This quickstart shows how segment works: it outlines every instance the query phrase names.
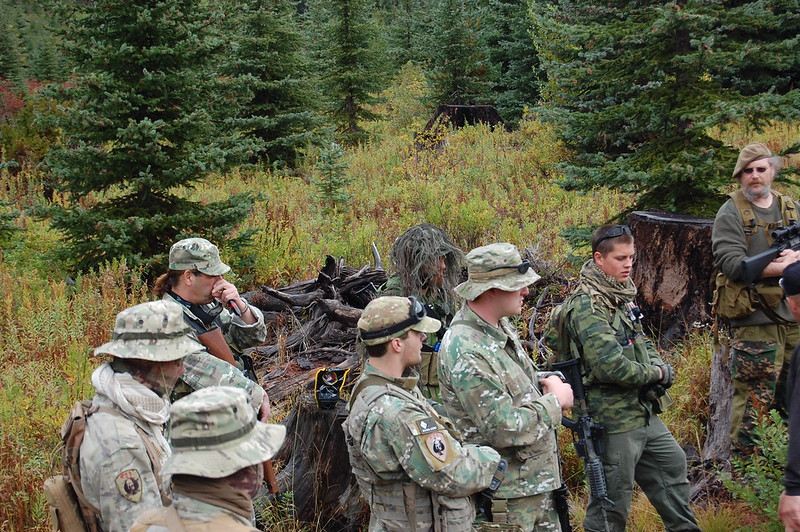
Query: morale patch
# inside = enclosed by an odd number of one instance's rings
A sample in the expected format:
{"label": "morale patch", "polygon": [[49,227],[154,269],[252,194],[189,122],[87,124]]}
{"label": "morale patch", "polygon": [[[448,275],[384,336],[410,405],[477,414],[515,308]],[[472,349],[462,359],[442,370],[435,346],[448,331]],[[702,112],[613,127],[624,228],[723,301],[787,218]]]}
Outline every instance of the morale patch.
{"label": "morale patch", "polygon": [[446,440],[441,432],[437,432],[428,436],[425,441],[427,447],[431,454],[439,460],[444,462],[448,454],[448,449]]}
{"label": "morale patch", "polygon": [[420,434],[425,434],[433,432],[439,429],[439,428],[436,422],[433,418],[428,417],[424,419],[416,421],[417,426],[419,430]]}
{"label": "morale patch", "polygon": [[142,480],[139,471],[132,468],[121,473],[116,477],[115,482],[119,492],[123,497],[134,503],[139,503],[142,498]]}

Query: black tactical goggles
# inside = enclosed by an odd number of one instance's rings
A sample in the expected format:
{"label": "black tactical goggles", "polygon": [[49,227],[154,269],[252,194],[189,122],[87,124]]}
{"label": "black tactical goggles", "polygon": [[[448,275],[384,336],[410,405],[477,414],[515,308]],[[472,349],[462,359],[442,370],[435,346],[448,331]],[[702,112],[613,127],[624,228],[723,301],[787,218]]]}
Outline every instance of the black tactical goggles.
{"label": "black tactical goggles", "polygon": [[600,239],[598,239],[594,247],[597,248],[601,242],[608,239],[615,238],[619,237],[626,233],[629,235],[633,235],[628,225],[616,225],[608,230]]}
{"label": "black tactical goggles", "polygon": [[483,273],[495,271],[503,269],[515,269],[519,274],[524,274],[531,268],[531,264],[529,260],[525,259],[518,265],[513,265],[501,266],[490,269]]}
{"label": "black tactical goggles", "polygon": [[420,322],[428,315],[423,304],[415,296],[410,296],[407,298],[410,302],[409,317],[402,321],[384,328],[372,331],[368,331],[360,330],[362,340],[369,340],[384,337],[395,333]]}

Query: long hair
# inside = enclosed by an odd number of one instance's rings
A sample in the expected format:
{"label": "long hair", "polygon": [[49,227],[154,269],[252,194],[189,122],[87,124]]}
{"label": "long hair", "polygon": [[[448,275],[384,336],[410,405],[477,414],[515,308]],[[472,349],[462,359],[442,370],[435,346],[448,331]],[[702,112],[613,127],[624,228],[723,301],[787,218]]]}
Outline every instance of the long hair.
{"label": "long hair", "polygon": [[[458,284],[465,259],[464,253],[452,242],[446,232],[434,225],[425,223],[411,227],[396,239],[390,251],[390,261],[400,277],[405,295],[421,297],[429,301],[439,301],[451,307],[455,303],[454,287]],[[432,283],[440,258],[443,258],[446,266],[441,285],[436,286]]]}

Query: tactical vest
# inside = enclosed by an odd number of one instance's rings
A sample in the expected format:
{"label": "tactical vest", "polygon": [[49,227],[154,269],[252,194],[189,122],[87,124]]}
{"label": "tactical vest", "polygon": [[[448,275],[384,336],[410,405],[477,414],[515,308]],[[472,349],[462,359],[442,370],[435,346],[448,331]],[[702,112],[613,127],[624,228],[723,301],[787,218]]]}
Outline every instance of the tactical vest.
{"label": "tactical vest", "polygon": [[[351,466],[362,494],[369,504],[372,513],[370,530],[375,520],[380,521],[382,528],[388,532],[456,532],[470,529],[476,513],[469,497],[452,498],[437,494],[425,489],[408,479],[383,480],[378,478],[371,466],[360,453],[351,451],[358,447],[358,442],[363,436],[363,426],[359,426],[355,435],[349,430],[345,431],[346,439],[350,452]],[[378,399],[387,394],[403,400],[422,405],[419,398],[380,377],[368,377],[357,385],[351,398],[349,420],[359,418],[363,412],[370,410]],[[432,407],[424,404],[425,412],[455,437],[448,423],[441,419]]]}
{"label": "tactical vest", "polygon": [[[788,322],[771,310],[780,303],[783,297],[783,292],[776,280],[758,281],[751,287],[744,283],[731,280],[718,268],[711,275],[712,306],[717,315],[725,319],[741,319],[760,309],[775,323],[784,324]],[[729,195],[737,209],[741,219],[745,236],[745,247],[749,245],[751,237],[760,231],[764,231],[767,243],[770,247],[773,242],[771,232],[778,227],[791,225],[797,222],[797,212],[795,204],[791,197],[773,193],[774,198],[779,202],[782,215],[782,222],[769,223],[757,221],[752,205],[746,198],[741,189]]]}

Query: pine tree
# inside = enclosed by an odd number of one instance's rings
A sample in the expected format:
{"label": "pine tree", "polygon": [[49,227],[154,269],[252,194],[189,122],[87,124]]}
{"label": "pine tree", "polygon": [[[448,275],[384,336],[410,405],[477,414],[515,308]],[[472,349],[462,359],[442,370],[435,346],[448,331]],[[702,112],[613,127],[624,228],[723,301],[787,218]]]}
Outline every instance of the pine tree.
{"label": "pine tree", "polygon": [[429,74],[433,90],[434,104],[446,103],[453,104],[486,103],[489,99],[489,85],[485,53],[480,34],[482,30],[478,7],[474,0],[437,0],[432,8],[431,34],[431,44],[429,48]]}
{"label": "pine tree", "polygon": [[538,56],[530,32],[532,25],[528,10],[528,3],[524,0],[488,0],[485,12],[485,29],[482,33],[486,42],[487,60],[491,67],[492,91],[496,108],[505,121],[514,127],[522,117],[525,109],[534,105],[539,97],[540,70]]}
{"label": "pine tree", "polygon": [[5,21],[0,28],[0,77],[10,81],[16,86],[20,86],[22,79],[22,71],[20,62],[19,45],[16,28],[11,22]]}
{"label": "pine tree", "polygon": [[428,3],[423,0],[397,0],[384,8],[386,15],[386,31],[388,42],[388,54],[390,59],[392,71],[397,71],[410,61],[417,64],[424,62],[431,44],[427,21],[430,15]]}
{"label": "pine tree", "polygon": [[308,62],[303,52],[304,43],[296,20],[295,3],[291,0],[250,0],[244,3],[237,3],[237,9],[242,11],[228,23],[229,32],[234,36],[231,51],[222,70],[231,75],[251,75],[248,85],[254,96],[244,107],[240,126],[250,134],[264,143],[252,159],[268,162],[274,165],[295,164],[297,150],[306,144],[315,123],[313,104],[314,91],[311,85]]}
{"label": "pine tree", "polygon": [[223,117],[235,115],[244,96],[235,79],[217,77],[207,66],[213,63],[222,42],[213,23],[222,16],[206,4],[187,0],[100,0],[90,3],[66,3],[77,11],[65,13],[64,39],[75,68],[75,81],[65,86],[52,86],[49,93],[62,103],[64,114],[50,117],[63,131],[63,145],[50,153],[47,160],[56,188],[68,194],[68,205],[48,208],[52,226],[63,232],[67,240],[64,260],[84,271],[108,259],[125,258],[131,266],[141,265],[148,276],[166,268],[166,253],[174,240],[195,233],[235,250],[249,235],[233,233],[236,225],[252,210],[252,196],[238,195],[221,202],[201,204],[183,198],[179,189],[191,187],[213,171],[222,171],[253,147],[253,143],[235,137]]}
{"label": "pine tree", "polygon": [[[800,111],[800,90],[792,88],[768,72],[754,85],[741,76],[751,61],[744,56],[763,47],[756,37],[765,34],[774,63],[796,64],[796,37],[780,39],[782,21],[791,12],[796,27],[797,1],[767,0],[752,2],[713,0],[701,1],[588,3],[566,0],[531,3],[535,24],[534,34],[548,81],[543,90],[549,109],[546,114],[559,123],[560,135],[576,156],[562,167],[564,188],[586,190],[603,186],[637,194],[634,209],[661,209],[699,215],[713,215],[722,200],[720,190],[729,183],[738,147],[725,146],[710,134],[712,129],[737,122],[756,131],[772,120],[796,119]],[[774,86],[777,90],[762,92],[762,88]]]}
{"label": "pine tree", "polygon": [[311,33],[311,40],[320,86],[320,91],[324,96],[324,109],[336,131],[345,144],[353,145],[367,139],[367,134],[362,125],[366,121],[374,120],[379,117],[369,107],[378,101],[376,95],[384,88],[386,75],[381,53],[386,45],[380,38],[372,13],[371,3],[367,0],[318,0],[309,4],[309,26]]}

